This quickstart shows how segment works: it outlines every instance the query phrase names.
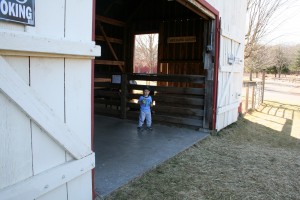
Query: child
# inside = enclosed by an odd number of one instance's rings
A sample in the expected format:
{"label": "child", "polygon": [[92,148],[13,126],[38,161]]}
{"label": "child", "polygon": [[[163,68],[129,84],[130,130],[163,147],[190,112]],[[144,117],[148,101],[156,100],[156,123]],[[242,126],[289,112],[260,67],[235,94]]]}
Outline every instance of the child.
{"label": "child", "polygon": [[139,131],[142,130],[142,127],[144,123],[145,118],[146,120],[147,130],[151,131],[152,130],[151,126],[152,122],[151,115],[151,111],[150,107],[152,106],[152,97],[149,95],[150,91],[150,90],[147,86],[143,91],[143,96],[140,96],[138,102],[140,105],[140,111],[139,120],[138,129]]}

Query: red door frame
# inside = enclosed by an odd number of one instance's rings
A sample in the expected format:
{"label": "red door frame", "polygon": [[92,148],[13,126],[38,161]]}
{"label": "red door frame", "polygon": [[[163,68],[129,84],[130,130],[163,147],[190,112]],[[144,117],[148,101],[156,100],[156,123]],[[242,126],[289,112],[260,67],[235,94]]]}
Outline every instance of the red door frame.
{"label": "red door frame", "polygon": [[[217,104],[218,76],[219,60],[220,40],[220,23],[219,12],[205,0],[198,0],[198,1],[203,7],[207,9],[215,15],[215,30],[216,28],[215,35],[215,53],[214,74],[214,80],[213,101],[213,108],[212,125],[212,129],[215,130],[216,126],[216,110]],[[92,60],[91,65],[91,148],[93,152],[94,150],[94,60]],[[96,4],[96,0],[93,0],[92,5],[92,41],[95,41],[95,26]],[[94,174],[95,172],[93,168],[92,173],[92,184],[93,200],[96,196],[94,182]]]}
{"label": "red door frame", "polygon": [[216,128],[216,111],[217,107],[218,83],[218,75],[219,61],[220,41],[220,24],[219,11],[216,9],[205,0],[198,0],[199,3],[205,8],[211,12],[215,15],[215,54],[214,73],[214,84],[213,89],[213,107],[212,126],[212,130],[215,130]]}

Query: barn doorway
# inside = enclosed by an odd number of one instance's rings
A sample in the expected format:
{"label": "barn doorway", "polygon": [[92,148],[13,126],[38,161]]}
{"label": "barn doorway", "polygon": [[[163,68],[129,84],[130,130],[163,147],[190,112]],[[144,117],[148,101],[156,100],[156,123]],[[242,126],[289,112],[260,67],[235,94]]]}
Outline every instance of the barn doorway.
{"label": "barn doorway", "polygon": [[[94,88],[95,125],[96,129],[94,143],[96,155],[96,164],[95,181],[96,185],[103,182],[110,186],[113,182],[104,176],[111,174],[116,182],[120,181],[117,177],[124,179],[129,173],[129,169],[136,169],[150,160],[154,160],[164,153],[174,149],[173,155],[208,135],[194,130],[196,129],[212,129],[212,111],[214,75],[215,37],[214,15],[202,6],[197,7],[199,1],[173,0],[154,0],[150,1],[140,0],[96,0],[96,20],[95,25],[96,43],[101,46],[101,57],[95,59]],[[138,35],[158,33],[157,60],[157,68],[156,73],[144,73],[135,68],[135,40]],[[139,106],[136,102],[145,85],[150,85],[155,103],[153,121],[157,126],[151,134],[137,134],[136,127]],[[154,151],[144,151],[143,147],[147,147]],[[188,127],[193,129],[181,129],[177,127]],[[101,188],[98,188],[97,192],[101,195]],[[132,157],[139,160],[130,161]],[[184,143],[188,146],[179,146]],[[152,166],[158,163],[153,161]],[[155,81],[154,85],[148,84]],[[168,147],[169,142],[172,147]],[[106,171],[101,167],[106,167]]]}
{"label": "barn doorway", "polygon": [[[151,1],[125,0],[112,1],[102,0],[96,0],[96,43],[101,46],[102,53],[101,57],[95,60],[95,113],[102,115],[126,119],[136,119],[138,106],[136,100],[140,94],[136,94],[132,91],[141,91],[144,85],[134,84],[138,82],[150,83],[155,82],[151,89],[154,93],[155,104],[153,120],[160,123],[166,123],[208,129],[212,129],[212,109],[214,57],[214,22],[209,11],[202,11],[203,7],[197,8],[195,1],[172,0],[155,0]],[[136,38],[144,34],[150,35],[158,32],[158,47],[156,74],[151,67],[150,73],[140,73],[144,66],[136,68],[135,59],[143,59],[141,55],[137,55],[135,51],[137,47]]]}

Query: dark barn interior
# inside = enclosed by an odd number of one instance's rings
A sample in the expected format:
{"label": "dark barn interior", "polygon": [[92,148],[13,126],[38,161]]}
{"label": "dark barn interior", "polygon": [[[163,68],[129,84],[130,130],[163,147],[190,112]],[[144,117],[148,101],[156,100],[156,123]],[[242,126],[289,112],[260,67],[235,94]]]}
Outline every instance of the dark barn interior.
{"label": "dark barn interior", "polygon": [[[137,119],[139,105],[135,102],[141,94],[144,85],[138,84],[140,80],[156,82],[156,85],[151,85],[152,97],[155,102],[153,109],[153,121],[164,123],[169,123],[207,129],[211,129],[212,119],[213,70],[214,42],[214,31],[213,20],[198,9],[196,5],[184,0],[96,0],[96,13],[95,38],[97,45],[101,46],[101,56],[95,60],[95,92],[95,113],[105,115],[123,118]],[[134,63],[134,48],[135,34],[159,33],[158,46],[157,74],[141,74],[133,73]]]}

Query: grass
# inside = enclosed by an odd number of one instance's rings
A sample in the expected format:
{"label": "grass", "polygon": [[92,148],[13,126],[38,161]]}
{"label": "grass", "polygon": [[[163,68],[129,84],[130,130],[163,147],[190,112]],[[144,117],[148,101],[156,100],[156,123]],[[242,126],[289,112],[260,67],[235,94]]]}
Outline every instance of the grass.
{"label": "grass", "polygon": [[[224,129],[216,136],[209,137],[176,156],[140,177],[132,181],[104,199],[127,199],[203,199],[207,200],[224,199],[232,200],[251,199],[273,200],[294,199],[300,199],[300,140],[295,138],[290,135],[291,128],[293,123],[293,116],[291,119],[285,118],[284,114],[280,116],[275,116],[281,112],[273,112],[267,107],[282,109],[293,112],[299,112],[300,106],[279,105],[273,102],[268,102],[262,109],[240,118],[237,122]],[[281,124],[282,128],[272,128],[272,122],[275,125]],[[268,123],[268,127],[263,123]]]}

